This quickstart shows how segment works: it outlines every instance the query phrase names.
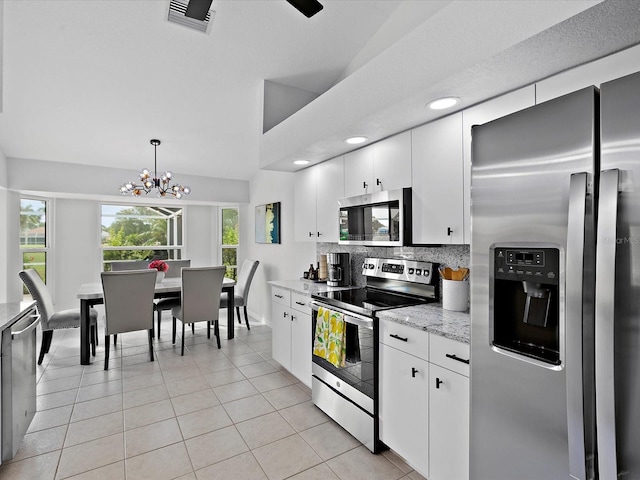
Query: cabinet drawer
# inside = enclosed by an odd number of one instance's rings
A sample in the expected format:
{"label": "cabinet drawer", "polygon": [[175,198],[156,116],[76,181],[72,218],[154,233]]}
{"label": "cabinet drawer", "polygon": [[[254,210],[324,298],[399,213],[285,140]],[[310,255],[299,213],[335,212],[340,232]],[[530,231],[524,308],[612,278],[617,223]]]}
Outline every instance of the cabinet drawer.
{"label": "cabinet drawer", "polygon": [[291,292],[291,301],[290,305],[292,309],[299,311],[303,313],[310,314],[310,308],[309,303],[311,299],[310,296],[294,292]]}
{"label": "cabinet drawer", "polygon": [[469,378],[469,369],[470,349],[469,344],[456,341],[434,334],[430,334],[429,347],[429,359],[430,363],[436,364],[465,376]]}
{"label": "cabinet drawer", "polygon": [[409,326],[385,319],[380,319],[379,342],[426,360],[428,359],[429,341],[429,336],[427,332]]}
{"label": "cabinet drawer", "polygon": [[289,290],[277,287],[272,287],[272,301],[289,307],[290,305],[291,291]]}

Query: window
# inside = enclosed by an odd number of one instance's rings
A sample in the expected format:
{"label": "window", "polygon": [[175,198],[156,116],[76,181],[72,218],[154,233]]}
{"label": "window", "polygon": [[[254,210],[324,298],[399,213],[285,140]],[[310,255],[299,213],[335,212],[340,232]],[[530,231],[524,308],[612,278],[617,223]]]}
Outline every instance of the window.
{"label": "window", "polygon": [[[47,270],[47,255],[49,247],[47,223],[47,202],[43,200],[20,198],[20,247],[22,255],[22,263],[23,269],[32,268],[36,270],[46,284]],[[24,295],[29,294],[25,286],[24,288]]]}
{"label": "window", "polygon": [[237,250],[239,242],[239,233],[238,212],[238,208],[221,208],[221,214],[222,224],[221,228],[222,236],[222,243],[221,250],[222,264],[227,267],[225,276],[237,281]]}
{"label": "window", "polygon": [[101,243],[103,263],[103,270],[110,271],[112,263],[125,260],[182,259],[183,253],[183,217],[182,208],[137,206],[109,205],[104,204],[101,209]]}

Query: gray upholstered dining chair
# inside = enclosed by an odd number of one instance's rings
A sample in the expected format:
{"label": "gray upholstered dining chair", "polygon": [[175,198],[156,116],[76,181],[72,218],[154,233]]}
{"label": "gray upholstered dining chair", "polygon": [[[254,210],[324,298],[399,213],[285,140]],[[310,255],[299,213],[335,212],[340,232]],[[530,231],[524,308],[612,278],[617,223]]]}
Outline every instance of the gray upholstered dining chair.
{"label": "gray upholstered dining chair", "polygon": [[184,355],[184,342],[185,324],[207,321],[207,335],[210,339],[210,324],[214,322],[214,333],[217,339],[217,345],[220,349],[219,318],[220,300],[226,266],[213,267],[183,268],[181,272],[182,277],[181,304],[172,309],[173,323],[173,333],[172,340],[175,345],[176,333],[176,320],[180,320],[182,324],[182,345],[181,354]]}
{"label": "gray upholstered dining chair", "polygon": [[[258,261],[245,259],[240,271],[234,293],[234,303],[239,324],[241,324],[241,319],[239,307],[243,307],[246,326],[250,329],[247,312],[247,301],[252,280],[260,262]],[[221,301],[220,308],[227,308],[228,304],[228,295],[224,293],[221,297]]]}
{"label": "gray upholstered dining chair", "polygon": [[128,260],[126,261],[115,261],[111,263],[111,271],[118,271],[139,270],[148,268],[150,262],[147,260]]}
{"label": "gray upholstered dining chair", "polygon": [[[45,354],[49,352],[52,340],[54,330],[69,328],[76,328],[80,326],[80,309],[71,309],[55,312],[53,301],[47,288],[37,272],[33,269],[27,269],[19,272],[19,275],[32,297],[36,301],[37,309],[41,317],[40,321],[42,332],[42,339],[38,361],[38,365],[41,365]],[[90,336],[92,355],[95,356],[95,351],[97,340],[97,319],[98,315],[96,310],[90,309]]]}
{"label": "gray upholstered dining chair", "polygon": [[105,362],[104,369],[108,370],[110,342],[110,336],[115,335],[114,342],[115,346],[118,333],[124,333],[133,331],[148,330],[150,361],[154,361],[153,354],[152,334],[153,320],[153,302],[155,290],[156,270],[145,269],[116,272],[101,272],[104,297],[105,315],[104,319],[105,327]]}
{"label": "gray upholstered dining chair", "polygon": [[[158,340],[160,338],[161,330],[162,311],[171,310],[175,307],[180,305],[180,295],[178,294],[174,297],[168,297],[157,300],[154,308],[156,312],[157,324],[156,332]],[[168,264],[169,268],[165,274],[165,278],[175,278],[181,276],[181,269],[190,267],[191,260],[166,260],[165,262]]]}

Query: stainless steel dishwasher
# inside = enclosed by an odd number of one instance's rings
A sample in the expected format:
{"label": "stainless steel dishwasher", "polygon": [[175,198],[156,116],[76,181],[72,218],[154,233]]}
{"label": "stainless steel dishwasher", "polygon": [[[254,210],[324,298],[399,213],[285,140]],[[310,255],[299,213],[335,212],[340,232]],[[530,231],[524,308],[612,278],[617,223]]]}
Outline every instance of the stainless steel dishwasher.
{"label": "stainless steel dishwasher", "polygon": [[1,364],[1,392],[2,414],[1,428],[2,434],[2,462],[14,457],[35,414],[36,409],[36,328],[40,320],[34,304],[20,312],[14,319],[2,332],[0,356]]}

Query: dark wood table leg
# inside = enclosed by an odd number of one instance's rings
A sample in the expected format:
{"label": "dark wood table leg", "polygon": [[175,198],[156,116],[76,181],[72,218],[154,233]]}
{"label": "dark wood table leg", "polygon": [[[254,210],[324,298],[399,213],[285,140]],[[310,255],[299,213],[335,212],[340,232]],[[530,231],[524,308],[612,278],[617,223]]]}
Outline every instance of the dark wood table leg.
{"label": "dark wood table leg", "polygon": [[234,338],[235,323],[234,320],[234,285],[229,287],[225,287],[226,292],[228,296],[227,307],[227,330],[228,332],[227,337],[229,340]]}
{"label": "dark wood table leg", "polygon": [[90,365],[90,309],[91,306],[89,301],[82,299],[80,302],[80,361],[81,365]]}

